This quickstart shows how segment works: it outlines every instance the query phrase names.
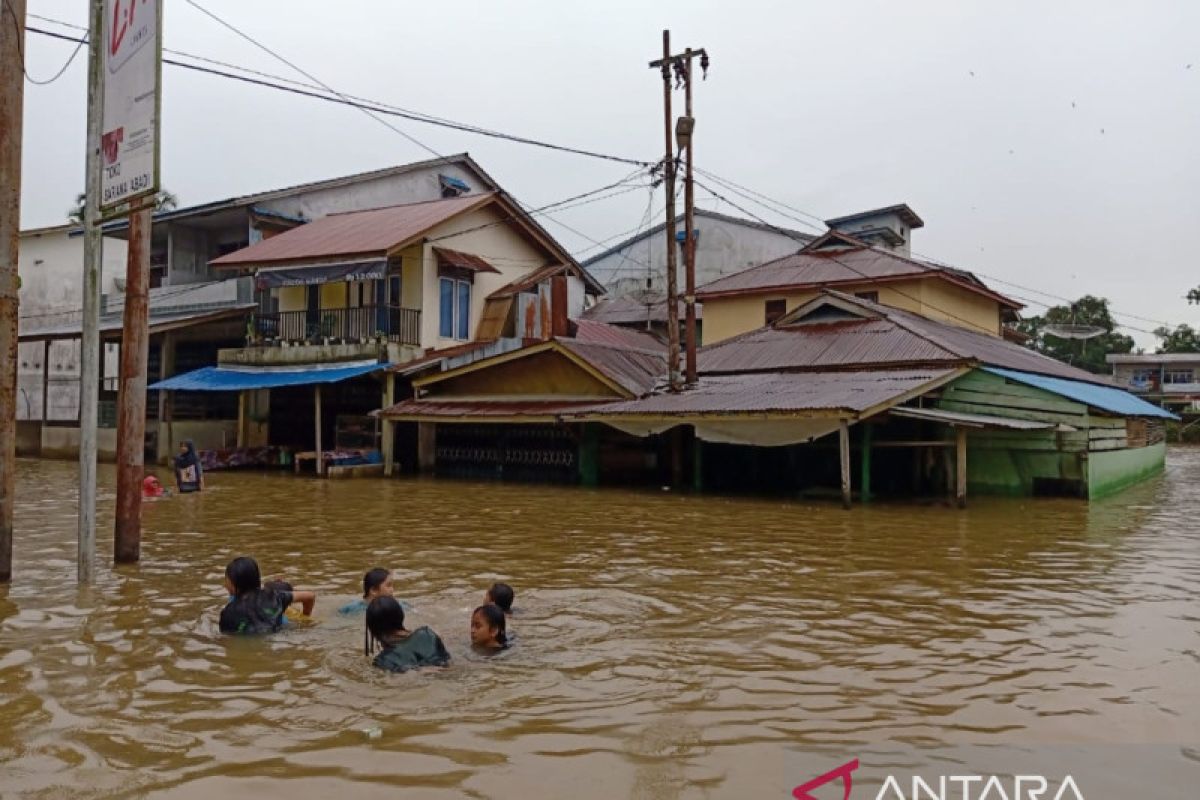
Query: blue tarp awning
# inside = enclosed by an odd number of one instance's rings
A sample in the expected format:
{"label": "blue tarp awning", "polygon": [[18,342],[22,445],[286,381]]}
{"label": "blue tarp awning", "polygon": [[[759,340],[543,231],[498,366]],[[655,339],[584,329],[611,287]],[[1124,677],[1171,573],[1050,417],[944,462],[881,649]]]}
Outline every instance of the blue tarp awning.
{"label": "blue tarp awning", "polygon": [[1175,415],[1120,388],[1077,381],[994,367],[984,367],[985,371],[1066,397],[1089,406],[1120,415],[1154,417],[1169,419],[1179,419]]}
{"label": "blue tarp awning", "polygon": [[299,365],[287,368],[215,367],[206,367],[166,379],[150,385],[148,389],[157,389],[187,391],[240,391],[337,382],[388,368],[391,364],[374,362],[367,363],[360,362],[347,365]]}

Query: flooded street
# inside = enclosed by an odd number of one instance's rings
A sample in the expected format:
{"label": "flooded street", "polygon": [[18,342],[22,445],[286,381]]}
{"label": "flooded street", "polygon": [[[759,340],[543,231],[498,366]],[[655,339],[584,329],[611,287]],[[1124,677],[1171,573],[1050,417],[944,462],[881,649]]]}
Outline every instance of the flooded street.
{"label": "flooded street", "polygon": [[[391,797],[406,788],[420,798],[790,797],[791,787],[820,770],[878,748],[1073,748],[1075,777],[1097,784],[1110,772],[1165,781],[1178,792],[1200,757],[1200,452],[1174,449],[1165,475],[1105,502],[974,500],[969,510],[884,504],[845,512],[832,504],[437,481],[319,481],[280,474],[214,473],[204,494],[174,497],[147,506],[141,565],[111,569],[112,467],[102,467],[98,580],[86,591],[75,588],[75,463],[24,461],[19,465],[14,580],[0,595],[0,795],[26,797]],[[428,624],[442,635],[455,660],[448,670],[402,675],[378,673],[363,656],[361,619],[340,618],[333,610],[356,595],[363,571],[378,564],[395,569],[396,594],[412,605],[408,627]],[[241,553],[256,556],[265,571],[319,592],[315,623],[259,639],[221,637],[217,630],[224,565]],[[470,652],[467,618],[496,578],[517,588],[516,648],[490,659]],[[1110,753],[1153,750],[1153,766],[1113,765]]]}

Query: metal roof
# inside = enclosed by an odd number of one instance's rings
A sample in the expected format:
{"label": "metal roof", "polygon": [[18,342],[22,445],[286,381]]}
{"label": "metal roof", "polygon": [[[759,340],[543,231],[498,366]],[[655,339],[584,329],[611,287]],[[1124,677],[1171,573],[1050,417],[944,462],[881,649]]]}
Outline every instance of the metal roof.
{"label": "metal roof", "polygon": [[622,347],[665,352],[667,345],[651,333],[617,325],[608,324],[590,319],[576,319],[571,321],[574,326],[574,337],[577,341],[612,345]]}
{"label": "metal roof", "polygon": [[597,406],[587,412],[589,417],[630,416],[695,416],[716,415],[741,416],[768,413],[801,415],[818,411],[860,413],[888,403],[897,403],[936,387],[959,374],[959,370],[950,369],[809,373],[767,373],[703,376],[695,387],[676,393],[660,392],[647,397]]}
{"label": "metal roof", "polygon": [[374,362],[358,362],[350,365],[324,364],[298,365],[286,368],[206,367],[166,379],[150,385],[147,389],[157,389],[191,391],[240,391],[337,382],[388,368],[390,364]]}
{"label": "metal roof", "polygon": [[482,400],[468,401],[438,400],[421,400],[409,399],[377,412],[377,416],[410,420],[460,421],[489,420],[496,421],[555,422],[559,415],[595,405],[595,401],[506,401],[494,402]]}
{"label": "metal roof", "polygon": [[943,279],[970,291],[987,296],[1010,308],[1021,308],[1022,304],[991,290],[970,273],[912,259],[891,251],[871,246],[839,232],[834,232],[834,237],[854,242],[857,246],[813,250],[822,240],[812,244],[797,254],[786,256],[718,279],[698,288],[696,294],[701,301],[716,297],[758,293],[780,292],[838,284],[860,284],[866,282],[883,282],[909,278],[932,277]]}
{"label": "metal roof", "polygon": [[[626,296],[605,299],[583,312],[583,318],[603,323],[625,325],[644,325],[648,322],[653,323],[665,323],[667,319],[667,306],[665,297],[655,297],[648,302]],[[685,315],[685,303],[681,298],[678,302],[679,319],[683,319]],[[701,303],[696,303],[696,319],[703,319],[703,308]]]}
{"label": "metal roof", "polygon": [[404,245],[421,236],[431,229],[459,215],[495,201],[499,195],[493,192],[330,215],[320,218],[211,261],[212,267],[223,268],[259,266],[331,259],[347,256],[387,255],[393,249]]}
{"label": "metal roof", "polygon": [[532,289],[540,283],[559,274],[573,275],[583,281],[590,294],[601,295],[605,293],[604,287],[584,268],[575,264],[549,264],[519,277],[511,282],[497,289],[488,295],[488,299],[493,299],[507,297]]}
{"label": "metal roof", "polygon": [[836,228],[840,225],[862,219],[879,216],[890,213],[894,213],[911,228],[919,228],[925,226],[923,221],[905,202],[885,207],[845,215],[824,221],[829,228]]}
{"label": "metal roof", "polygon": [[[227,304],[211,307],[169,308],[162,311],[150,310],[148,330],[151,335],[177,329],[197,326],[243,316],[257,308],[257,304],[250,303],[231,306]],[[71,314],[72,319],[68,321],[59,321],[36,327],[31,326],[22,330],[19,336],[20,342],[72,339],[80,338],[82,334],[82,324],[78,314]],[[102,336],[123,331],[123,312],[106,314],[100,318],[99,329]]]}
{"label": "metal roof", "polygon": [[646,350],[576,339],[562,338],[555,341],[635,396],[639,396],[651,391],[667,371],[666,354],[663,349]]}
{"label": "metal roof", "polygon": [[1172,353],[1168,354],[1106,354],[1106,361],[1110,364],[1123,364],[1146,365],[1186,363],[1200,363],[1200,353]]}
{"label": "metal roof", "polygon": [[[700,349],[698,363],[700,372],[710,374],[773,370],[816,370],[860,366],[962,365],[981,364],[1055,376],[1078,381],[1111,385],[1108,376],[1094,375],[1001,338],[977,332],[831,290],[824,290],[822,295],[790,313],[774,324]],[[803,324],[803,315],[832,301],[859,317],[836,321]]]}
{"label": "metal roof", "polygon": [[1175,415],[1119,388],[1111,386],[1102,386],[1006,369],[986,368],[987,372],[1069,398],[1092,407],[1123,416],[1143,416],[1170,419],[1180,419]]}
{"label": "metal roof", "polygon": [[477,272],[483,272],[500,273],[498,269],[479,256],[436,246],[432,248],[437,258],[446,265]]}
{"label": "metal roof", "polygon": [[889,410],[889,415],[941,422],[954,426],[976,428],[995,428],[1017,430],[1045,430],[1050,429],[1075,431],[1074,427],[1050,422],[959,412],[930,408],[895,407]]}

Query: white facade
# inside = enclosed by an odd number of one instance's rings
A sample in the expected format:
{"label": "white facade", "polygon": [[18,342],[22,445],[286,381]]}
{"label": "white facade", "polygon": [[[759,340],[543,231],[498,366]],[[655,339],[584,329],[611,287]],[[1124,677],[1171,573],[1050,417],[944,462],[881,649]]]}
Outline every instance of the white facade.
{"label": "white facade", "polygon": [[[66,225],[25,231],[20,233],[18,267],[21,284],[19,295],[19,327],[22,333],[80,319],[82,304],[83,236],[70,235],[75,226]],[[71,420],[77,418],[80,344],[76,340],[51,343],[49,350],[49,394],[48,419]],[[42,342],[19,344],[18,366],[17,419],[42,419],[43,363],[46,351]],[[105,237],[103,247],[101,292],[112,295],[118,288],[117,279],[124,279],[128,245],[124,240]],[[114,359],[106,359],[107,370],[115,375]]]}
{"label": "white facade", "polygon": [[[797,252],[812,237],[798,232],[772,228],[763,224],[697,208],[695,212],[695,226],[698,233],[696,256],[696,287],[702,286],[718,278]],[[661,296],[666,291],[666,235],[662,224],[582,263],[609,292],[609,297],[623,297],[638,294],[648,289]],[[676,243],[679,291],[685,290],[685,278],[681,246]],[[680,232],[684,229],[682,216],[675,229]]]}

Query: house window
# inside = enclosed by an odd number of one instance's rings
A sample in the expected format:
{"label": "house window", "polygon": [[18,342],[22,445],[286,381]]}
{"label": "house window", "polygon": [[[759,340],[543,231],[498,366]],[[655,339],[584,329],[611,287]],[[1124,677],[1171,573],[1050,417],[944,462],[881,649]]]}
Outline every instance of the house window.
{"label": "house window", "polygon": [[879,303],[879,295],[878,291],[863,291],[861,292],[855,292],[853,296],[875,303]]}
{"label": "house window", "polygon": [[1194,373],[1192,369],[1172,369],[1165,371],[1163,380],[1165,384],[1190,384],[1194,382]]}
{"label": "house window", "polygon": [[786,314],[786,299],[778,299],[776,300],[768,300],[765,304],[765,324],[771,325],[777,320]]}
{"label": "house window", "polygon": [[470,297],[471,285],[469,281],[442,276],[439,280],[440,296],[440,322],[439,333],[441,337],[465,340],[469,338]]}

